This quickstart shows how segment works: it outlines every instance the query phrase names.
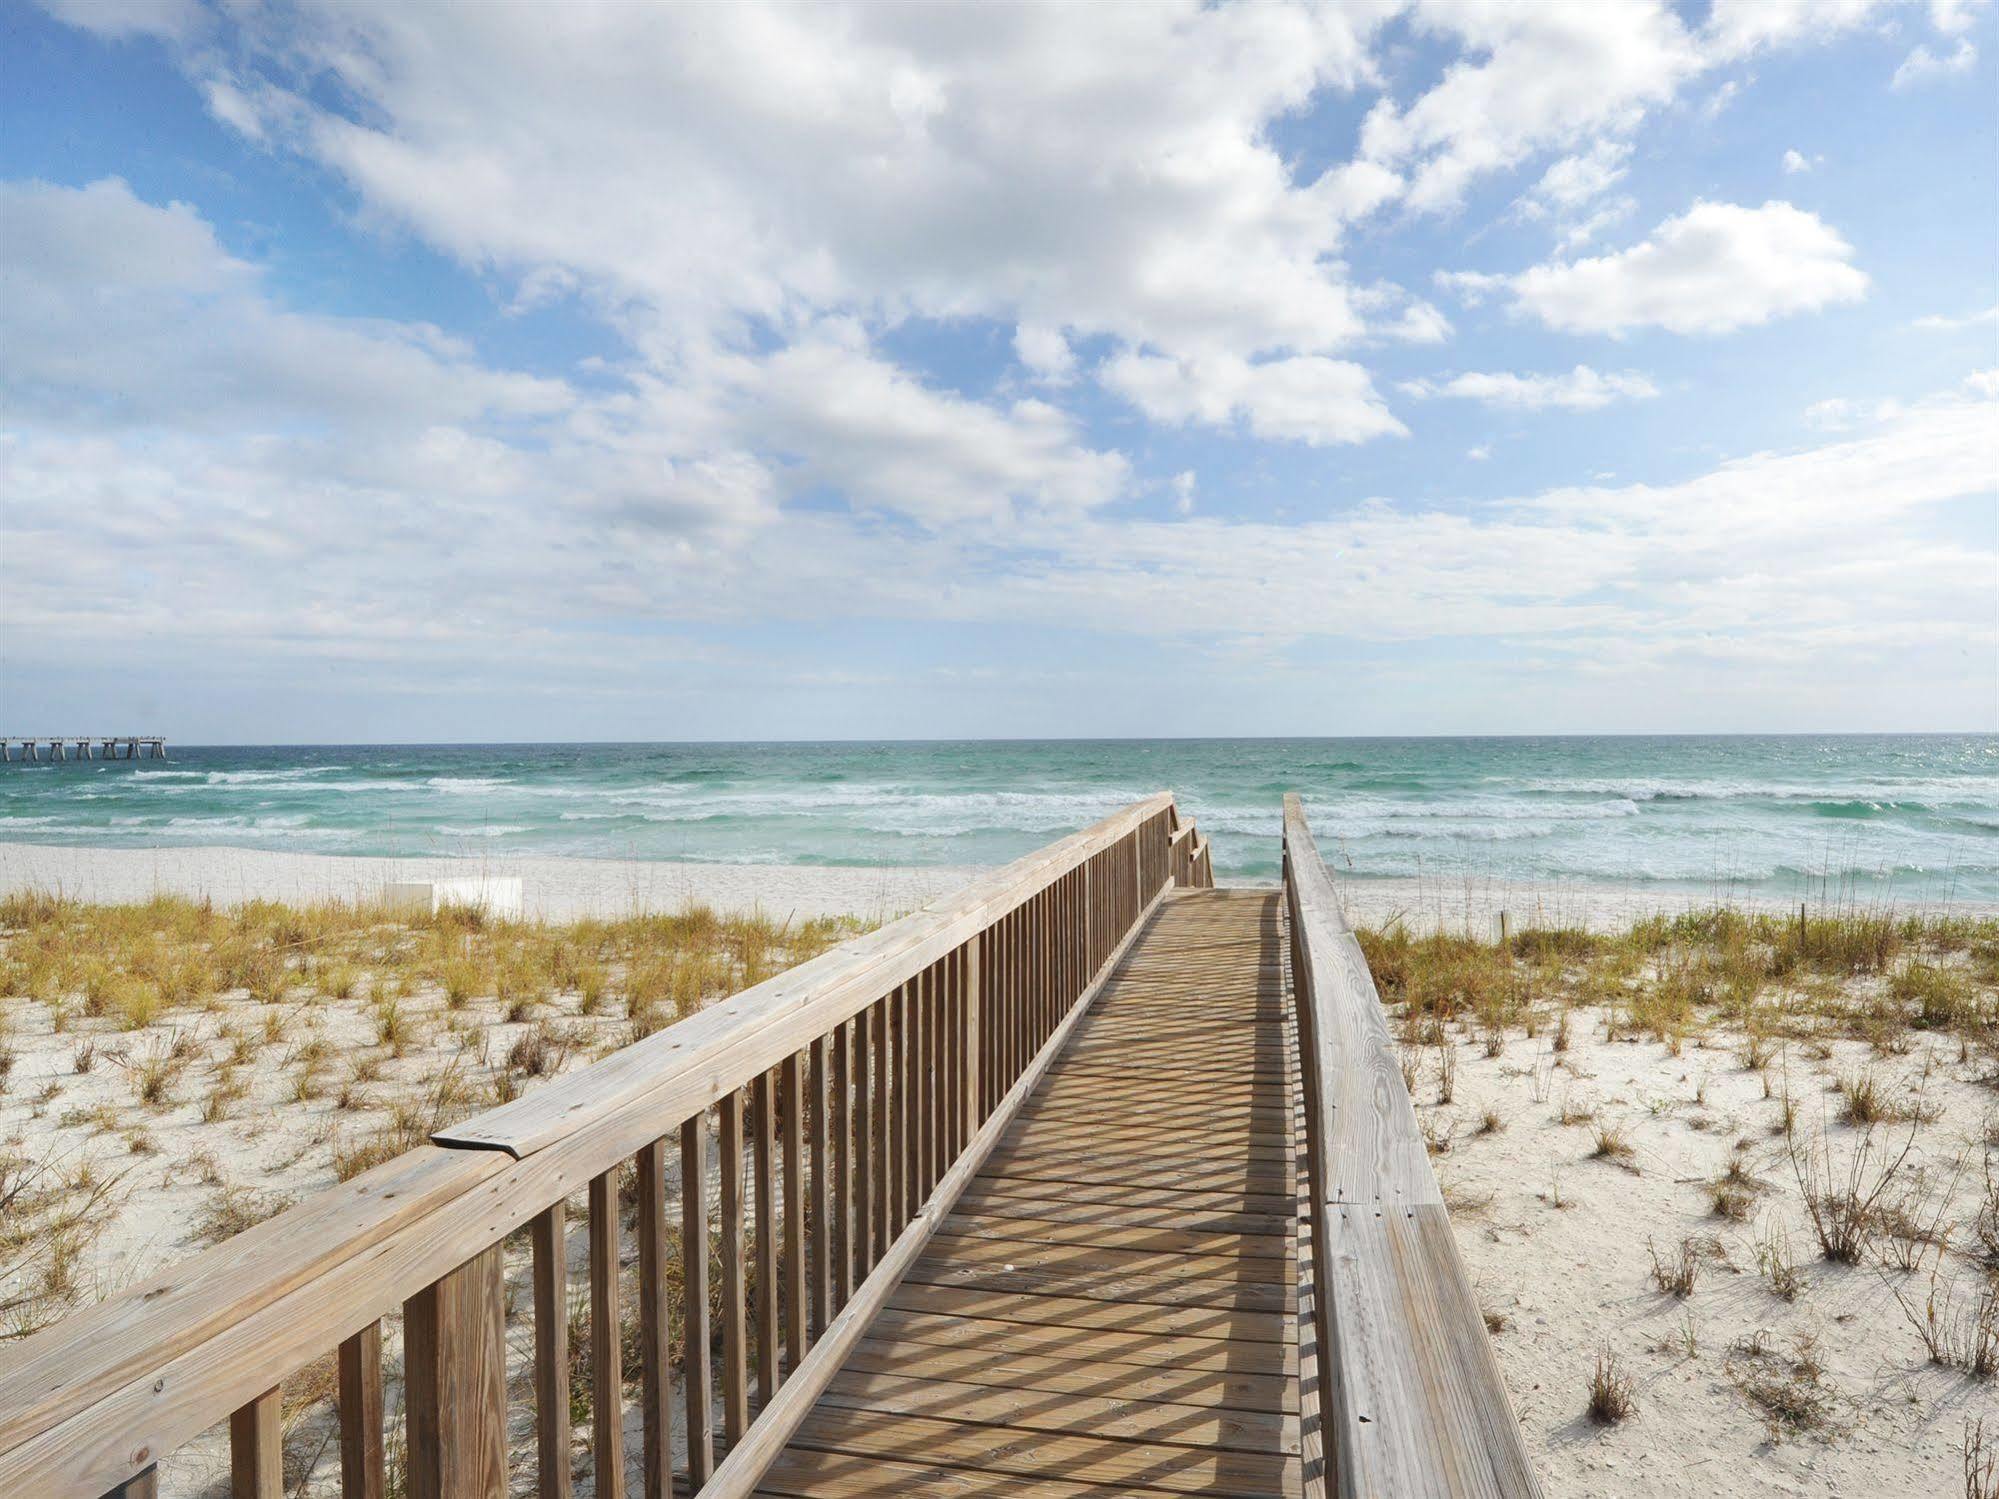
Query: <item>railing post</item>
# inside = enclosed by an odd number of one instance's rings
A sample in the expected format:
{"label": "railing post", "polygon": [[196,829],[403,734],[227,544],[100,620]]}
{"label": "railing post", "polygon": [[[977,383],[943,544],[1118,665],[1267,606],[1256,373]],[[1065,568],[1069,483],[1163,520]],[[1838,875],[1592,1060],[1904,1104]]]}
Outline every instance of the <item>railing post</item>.
{"label": "railing post", "polygon": [[405,1303],[405,1347],[408,1450],[412,1499],[506,1499],[503,1246],[494,1244]]}

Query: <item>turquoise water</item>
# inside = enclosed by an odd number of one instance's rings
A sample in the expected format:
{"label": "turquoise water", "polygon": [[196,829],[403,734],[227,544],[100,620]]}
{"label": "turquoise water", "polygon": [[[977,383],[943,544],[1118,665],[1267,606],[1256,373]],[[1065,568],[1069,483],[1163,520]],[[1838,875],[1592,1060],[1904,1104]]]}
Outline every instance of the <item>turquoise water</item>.
{"label": "turquoise water", "polygon": [[1352,877],[1461,877],[1632,883],[1782,896],[1833,883],[1927,899],[1999,900],[1999,736],[1840,736],[1820,737],[1400,739],[518,746],[174,747],[172,761],[0,766],[0,840],[122,846],[209,844],[340,854],[544,855],[815,864],[988,864],[1006,861],[1150,791],[1170,786],[1211,838],[1222,878],[1274,878],[1282,791],[1304,793],[1323,850]]}

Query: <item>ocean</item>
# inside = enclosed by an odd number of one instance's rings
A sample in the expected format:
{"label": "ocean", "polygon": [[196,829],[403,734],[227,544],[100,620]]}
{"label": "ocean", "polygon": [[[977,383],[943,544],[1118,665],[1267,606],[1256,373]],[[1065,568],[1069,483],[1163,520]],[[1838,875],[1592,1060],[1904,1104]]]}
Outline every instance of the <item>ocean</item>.
{"label": "ocean", "polygon": [[1878,736],[1441,738],[580,745],[171,747],[171,761],[12,763],[0,768],[0,841],[131,847],[213,845],[352,855],[560,856],[826,865],[975,865],[1003,863],[1150,791],[1170,787],[1211,839],[1219,878],[1268,881],[1277,875],[1281,793],[1302,792],[1322,850],[1346,878],[1466,878],[1643,886],[1739,895],[1999,901],[1999,736]]}

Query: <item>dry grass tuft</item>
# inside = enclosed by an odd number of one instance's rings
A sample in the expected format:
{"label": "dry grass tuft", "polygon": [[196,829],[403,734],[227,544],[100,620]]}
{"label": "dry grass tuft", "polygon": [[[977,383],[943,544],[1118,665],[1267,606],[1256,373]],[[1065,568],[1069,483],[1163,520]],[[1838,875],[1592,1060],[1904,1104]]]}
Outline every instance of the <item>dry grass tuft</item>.
{"label": "dry grass tuft", "polygon": [[1605,1343],[1598,1351],[1588,1388],[1589,1393],[1587,1412],[1590,1419],[1600,1425],[1613,1425],[1625,1420],[1635,1412],[1635,1394],[1632,1380],[1623,1371],[1616,1354]]}

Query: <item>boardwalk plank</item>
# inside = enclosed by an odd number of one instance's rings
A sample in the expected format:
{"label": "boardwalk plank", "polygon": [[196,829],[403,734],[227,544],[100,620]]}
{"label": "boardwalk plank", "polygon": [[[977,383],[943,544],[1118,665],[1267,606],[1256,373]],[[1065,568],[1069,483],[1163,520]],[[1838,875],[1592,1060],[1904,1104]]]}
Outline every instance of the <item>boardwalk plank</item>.
{"label": "boardwalk plank", "polygon": [[1301,1493],[1292,1055],[1284,1022],[1276,898],[1266,893],[1204,891],[1175,896],[1129,954],[1027,1103],[763,1480],[758,1492],[785,1496],[934,1495],[1094,1499],[1112,1493],[1286,1495]]}

